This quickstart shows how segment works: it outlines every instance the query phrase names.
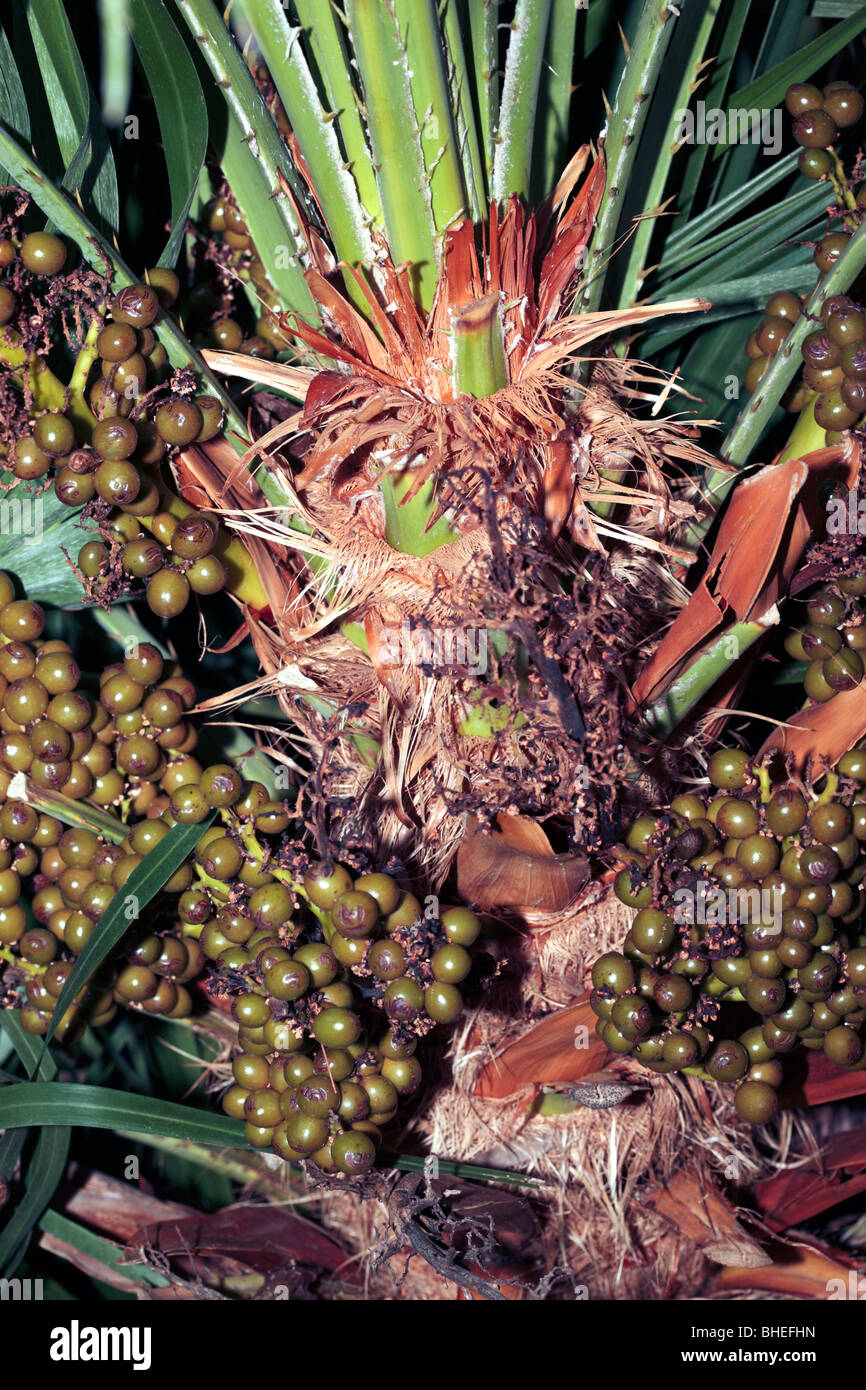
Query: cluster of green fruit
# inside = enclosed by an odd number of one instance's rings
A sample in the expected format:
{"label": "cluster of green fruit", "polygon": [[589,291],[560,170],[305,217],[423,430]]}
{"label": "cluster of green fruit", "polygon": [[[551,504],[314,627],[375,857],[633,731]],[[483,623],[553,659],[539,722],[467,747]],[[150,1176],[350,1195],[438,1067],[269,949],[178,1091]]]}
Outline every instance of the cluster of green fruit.
{"label": "cluster of green fruit", "polygon": [[[788,410],[799,413],[809,400],[814,400],[815,421],[827,431],[828,443],[837,442],[841,432],[852,427],[866,412],[866,311],[853,298],[835,295],[825,301],[814,329],[802,343],[803,373],[787,391],[782,401]],[[840,229],[826,234],[816,246],[813,259],[820,273],[825,274],[837,261],[866,209],[866,185],[854,196],[845,180],[837,155],[828,148],[838,135],[838,129],[852,125],[863,115],[864,98],[846,82],[835,82],[822,91],[808,84],[795,84],[787,91],[786,106],[794,117],[794,137],[803,148],[799,160],[800,172],[813,179],[832,177],[842,220]],[[750,361],[743,384],[751,395],[802,313],[803,303],[792,291],[781,291],[770,297],[759,325],[747,338],[746,351]]]}
{"label": "cluster of green fruit", "polygon": [[260,312],[252,334],[247,335],[239,322],[227,311],[231,306],[231,280],[226,287],[209,278],[193,288],[191,299],[194,317],[205,315],[209,318],[206,340],[210,345],[225,351],[233,351],[268,360],[290,346],[290,339],[280,328],[281,305],[255,247],[243,216],[229,195],[213,199],[205,210],[204,221],[208,232],[228,254],[228,269],[232,276],[249,282],[259,302]]}
{"label": "cluster of green fruit", "polygon": [[806,600],[803,624],[788,633],[785,640],[785,650],[796,660],[809,662],[804,678],[804,689],[809,698],[817,702],[826,702],[839,692],[853,688],[863,678],[866,655],[866,612],[856,600],[866,594],[866,574],[839,578],[831,585],[822,586]]}
{"label": "cluster of green fruit", "polygon": [[[771,360],[779,351],[791,330],[802,314],[802,303],[799,296],[790,291],[779,291],[770,296],[765,306],[763,316],[758,328],[751,332],[746,342],[745,349],[750,362],[743,382],[750,395],[755,391]],[[799,398],[802,394],[795,386],[786,400],[789,409],[800,409]]]}
{"label": "cluster of green fruit", "polygon": [[[37,232],[25,235],[18,245],[9,237],[0,238],[0,269],[7,270],[18,262],[30,275],[50,278],[60,273],[66,263],[66,247],[60,239],[50,234]],[[9,283],[0,283],[0,326],[5,327],[10,323],[19,307],[19,297]]]}
{"label": "cluster of green fruit", "polygon": [[[784,402],[789,410],[800,411],[809,399],[814,399],[815,420],[827,433],[827,443],[838,442],[842,431],[849,429],[866,413],[866,310],[849,296],[835,295],[825,300],[813,331],[806,336],[800,348],[804,364],[802,375],[789,389]],[[744,384],[750,393],[755,390],[761,378],[802,313],[802,302],[791,291],[778,291],[768,300],[761,323],[746,341],[746,352],[751,361]]]}
{"label": "cluster of green fruit", "polygon": [[45,621],[41,607],[29,601],[15,599],[13,585],[5,573],[0,574],[0,701],[0,762],[6,782],[17,773],[25,774],[36,791],[57,792],[76,801],[85,798],[104,808],[131,798],[133,812],[143,815],[157,795],[156,786],[162,778],[170,778],[168,758],[181,758],[195,747],[198,735],[184,717],[196,694],[174,665],[166,668],[159,652],[151,644],[139,644],[121,663],[104,668],[98,700],[91,700],[78,686],[81,672],[67,643],[59,640],[40,641]]}
{"label": "cluster of green fruit", "polygon": [[[142,643],[102,672],[96,700],[82,693],[79,667],[67,643],[42,639],[45,617],[38,604],[15,598],[11,580],[0,572],[0,954],[24,979],[21,1024],[44,1035],[69,972],[114,898],[125,890],[131,874],[176,826],[209,824],[185,860],[64,1015],[59,1036],[70,1037],[83,1022],[108,1023],[119,1002],[178,1019],[190,1013],[193,1001],[185,985],[208,969],[207,991],[216,1001],[231,1001],[241,1050],[223,1108],[245,1121],[248,1140],[293,1160],[313,1156],[321,1167],[356,1174],[370,1167],[381,1128],[421,1080],[416,1044],[434,1026],[453,1022],[464,1007],[460,987],[473,966],[468,949],[481,931],[477,915],[456,906],[426,917],[418,899],[382,872],[352,876],[336,863],[297,870],[298,852],[285,838],[291,817],[260,782],[245,783],[229,765],[203,766],[193,755],[198,735],[187,717],[196,700],[195,687],[150,644]],[[85,823],[87,800],[117,816],[117,835],[107,838],[85,824],[64,828],[59,794],[80,803]]]}
{"label": "cluster of green fruit", "polygon": [[621,953],[611,952],[594,963],[591,1002],[601,1039],[616,1053],[629,1053],[656,1073],[691,1069],[718,1082],[739,1082],[734,1101],[739,1115],[754,1123],[767,1123],[777,1112],[782,1056],[801,1044],[847,1069],[866,1065],[862,1027],[866,1019],[866,936],[859,935],[866,857],[866,749],[855,749],[811,792],[787,781],[772,783],[767,769],[754,769],[742,750],[718,750],[709,761],[709,777],[716,794],[678,796],[661,813],[640,815],[628,829],[614,890],[621,901],[637,910]]}
{"label": "cluster of green fruit", "polygon": [[838,137],[840,129],[850,127],[862,117],[864,106],[863,96],[846,81],[836,81],[825,87],[823,92],[810,84],[793,84],[786,93],[786,107],[794,118],[792,130],[795,139],[802,148],[797,164],[802,175],[814,180],[829,178],[834,182],[840,214],[844,214],[840,228],[825,235],[814,249],[813,260],[821,274],[826,273],[837,261],[866,209],[866,188],[862,188],[855,199],[850,191],[841,163],[831,147]]}
{"label": "cluster of green fruit", "polygon": [[[197,735],[184,716],[196,698],[194,688],[149,644],[142,644],[121,663],[105,668],[97,700],[79,690],[80,669],[66,642],[41,639],[45,616],[37,604],[15,598],[9,577],[0,572],[0,837],[0,948],[6,961],[19,965],[26,978],[26,998],[19,1017],[28,1032],[44,1033],[73,961],[87,943],[106,908],[141,861],[169,831],[166,814],[172,789],[191,775]],[[64,1016],[58,1033],[63,1038],[85,1021],[108,1023],[118,1002],[139,1002],[146,1011],[184,1018],[193,1005],[185,984],[199,974],[205,959],[197,943],[169,929],[136,926],[124,943],[124,955],[108,961]],[[121,844],[104,838],[85,825],[66,828],[61,819],[38,807],[62,809],[57,793],[74,801],[118,808],[129,821]],[[166,893],[180,893],[192,883],[192,869],[183,865],[166,885]]]}
{"label": "cluster of green fruit", "polygon": [[[213,519],[201,513],[192,512],[181,518],[162,508],[147,516],[133,512],[123,505],[107,523],[107,531],[104,540],[87,542],[78,553],[78,567],[87,581],[98,586],[120,565],[124,577],[145,581],[146,602],[153,612],[164,618],[176,617],[187,605],[191,592],[201,595],[217,593],[226,585],[226,567],[214,550],[222,538],[221,530]],[[142,522],[150,529],[149,535],[142,532]]]}
{"label": "cluster of green fruit", "polygon": [[477,915],[460,907],[442,909],[434,919],[423,916],[420,901],[384,873],[364,874],[354,879],[342,865],[311,865],[299,885],[310,919],[292,921],[293,900],[285,881],[254,889],[246,905],[224,906],[201,932],[203,953],[215,961],[225,989],[233,991],[232,1011],[239,1024],[240,1055],[233,1062],[235,1084],[224,1095],[226,1113],[244,1119],[248,1141],[291,1159],[312,1158],[321,1168],[350,1174],[364,1172],[373,1164],[382,1126],[393,1118],[400,1099],[416,1090],[423,1076],[415,1054],[419,1039],[437,1025],[453,1023],[464,1006],[459,986],[473,967],[469,950],[481,930]]}
{"label": "cluster of green fruit", "polygon": [[[165,349],[157,340],[152,326],[160,313],[174,303],[180,288],[175,272],[158,267],[147,273],[147,282],[126,286],[108,302],[108,318],[95,340],[97,376],[86,395],[90,409],[32,412],[30,431],[19,433],[9,453],[9,466],[17,478],[32,483],[50,476],[55,494],[64,505],[77,508],[87,506],[105,541],[85,544],[78,557],[79,568],[92,593],[111,587],[109,597],[116,597],[119,581],[145,580],[148,605],[160,616],[173,617],[185,608],[191,593],[213,594],[225,586],[227,571],[213,550],[222,539],[215,523],[174,502],[174,510],[157,473],[166,451],[210,440],[223,428],[223,409],[214,396],[171,393]],[[50,233],[30,233],[17,246],[9,238],[0,243],[0,265],[18,282],[23,272],[50,280],[64,269],[67,253],[63,241]],[[14,289],[0,282],[0,324],[9,325],[21,305]]]}
{"label": "cluster of green fruit", "polygon": [[855,124],[863,115],[864,101],[863,96],[844,79],[829,84],[822,90],[811,84],[795,83],[786,90],[785,103],[789,114],[793,117],[792,130],[795,141],[802,147],[797,166],[803,175],[812,179],[819,179],[832,173],[834,168],[833,159],[829,149],[837,139],[840,131]]}

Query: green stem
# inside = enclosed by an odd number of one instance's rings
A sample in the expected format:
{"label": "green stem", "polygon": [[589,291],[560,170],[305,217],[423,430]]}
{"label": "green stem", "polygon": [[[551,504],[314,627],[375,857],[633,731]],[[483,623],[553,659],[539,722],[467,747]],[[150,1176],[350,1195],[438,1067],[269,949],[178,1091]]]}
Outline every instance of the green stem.
{"label": "green stem", "polygon": [[586,281],[577,298],[575,311],[594,312],[600,307],[606,275],[605,263],[615,249],[615,239],[626,191],[650,104],[672,36],[675,12],[666,0],[646,0],[619,87],[608,120],[605,154],[607,165],[606,191],[594,233],[590,242]]}
{"label": "green stem", "polygon": [[768,631],[768,623],[749,621],[734,624],[700,653],[683,674],[676,678],[663,695],[645,710],[641,723],[641,730],[658,739],[666,738],[696,706],[712,687],[746,651]]}
{"label": "green stem", "polygon": [[539,111],[533,163],[533,203],[542,201],[555,186],[559,175],[565,166],[569,152],[569,130],[573,91],[572,83],[578,14],[578,7],[570,0],[553,0],[548,27],[540,84]]}
{"label": "green stem", "polygon": [[826,777],[826,784],[820,795],[816,798],[815,805],[822,805],[831,802],[836,794],[839,786],[839,774],[831,771]]}
{"label": "green stem", "polygon": [[[245,11],[307,164],[338,259],[355,266],[374,257],[373,245],[366,225],[367,219],[359,199],[357,186],[345,165],[337,138],[333,117],[324,113],[301,43],[301,30],[290,26],[283,9],[269,0],[245,0]],[[346,283],[354,286],[356,295],[361,294],[351,276]]]}
{"label": "green stem", "polygon": [[513,21],[505,66],[491,191],[495,200],[504,201],[514,192],[525,200],[529,198],[533,140],[536,127],[536,108],[552,0],[518,0]]}
{"label": "green stem", "polygon": [[[281,192],[280,174],[290,183],[297,198],[301,197],[301,190],[284,142],[219,11],[210,0],[177,0],[177,4],[240,130],[246,152],[245,158],[258,166],[267,195],[277,208],[285,247],[289,254],[287,275],[291,277],[291,307],[317,321],[317,309],[304,279],[299,259],[303,238],[289,201]],[[265,266],[269,269],[266,251],[260,249]]]}
{"label": "green stem", "polygon": [[435,244],[435,225],[421,139],[412,94],[410,66],[392,7],[377,0],[347,0],[346,15],[362,82],[369,135],[391,256],[396,264],[409,263],[413,293],[421,306],[427,310],[432,303],[438,272]]}
{"label": "green stem", "polygon": [[14,953],[10,947],[6,946],[0,946],[0,959],[15,967],[23,972],[32,976],[40,974],[43,968],[35,962],[32,962]]}
{"label": "green stem", "polygon": [[77,356],[69,382],[69,403],[67,412],[76,423],[90,431],[96,422],[87,402],[85,394],[88,377],[92,368],[98,357],[96,342],[104,322],[103,314],[97,314],[90,322],[84,342]]}
{"label": "green stem", "polygon": [[332,111],[336,113],[340,136],[351,173],[357,187],[361,204],[372,223],[382,228],[382,212],[373,167],[351,78],[350,55],[333,4],[322,5],[320,0],[295,0],[295,8],[324,82]]}
{"label": "green stem", "polygon": [[[492,185],[495,150],[494,141],[499,112],[498,27],[498,4],[493,0],[466,0],[470,47],[476,102],[479,118],[480,133],[488,190]],[[447,0],[449,10],[454,8],[456,0]]]}
{"label": "green stem", "polygon": [[6,328],[0,330],[0,364],[10,369],[11,378],[22,391],[26,381],[30,388],[37,408],[62,411],[66,393],[63,384],[45,363],[21,346],[14,331]]}
{"label": "green stem", "polygon": [[441,232],[452,223],[469,215],[469,202],[452,108],[435,0],[392,0],[399,31],[403,38],[410,75],[410,81],[422,152],[429,183],[431,207],[436,231]]}
{"label": "green stem", "polygon": [[453,310],[451,317],[452,341],[452,373],[455,387],[460,392],[480,399],[489,396],[508,385],[508,372],[505,352],[500,295],[489,295],[472,304]]}
{"label": "green stem", "polygon": [[[685,60],[682,65],[679,85],[673,88],[672,95],[664,107],[664,127],[668,137],[661,140],[652,160],[649,179],[643,199],[642,214],[626,252],[626,261],[619,301],[622,306],[631,305],[639,295],[646,272],[646,261],[652,239],[657,227],[656,217],[661,211],[661,202],[674,157],[682,147],[682,142],[678,143],[670,138],[670,131],[676,128],[675,114],[687,108],[703,63],[704,55],[722,0],[709,0],[702,10]],[[681,27],[689,25],[696,10],[689,5],[681,21]],[[685,35],[678,31],[674,44],[675,51],[682,47],[678,40]]]}
{"label": "green stem", "polygon": [[243,1157],[244,1150],[233,1150],[224,1152],[189,1141],[154,1134],[144,1135],[129,1131],[117,1130],[119,1136],[171,1155],[185,1159],[204,1168],[215,1171],[244,1186],[250,1186],[279,1200],[285,1200],[287,1193],[283,1174],[295,1175],[298,1171],[296,1166],[286,1164],[284,1169],[275,1172],[256,1161],[252,1149],[248,1160]]}
{"label": "green stem", "polygon": [[486,171],[483,160],[478,126],[473,108],[470,76],[464,45],[464,37],[457,6],[453,0],[446,0],[442,20],[444,31],[446,50],[451,62],[451,90],[460,147],[464,152],[464,173],[469,187],[472,219],[482,221],[486,218],[488,198]]}

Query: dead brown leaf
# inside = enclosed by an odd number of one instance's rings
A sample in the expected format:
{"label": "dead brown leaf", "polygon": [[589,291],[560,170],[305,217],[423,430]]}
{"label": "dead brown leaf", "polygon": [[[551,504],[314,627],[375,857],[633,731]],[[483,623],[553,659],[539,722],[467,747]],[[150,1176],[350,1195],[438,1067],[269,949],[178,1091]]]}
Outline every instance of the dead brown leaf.
{"label": "dead brown leaf", "polygon": [[466,832],[457,853],[457,880],[460,896],[486,910],[502,907],[548,911],[561,911],[572,904],[590,878],[589,861],[582,855],[555,855],[541,826],[527,818],[502,815],[497,819],[497,829],[489,834],[482,833],[474,816],[467,819]]}
{"label": "dead brown leaf", "polygon": [[525,1086],[567,1081],[579,1081],[588,1074],[598,1072],[610,1054],[595,1032],[595,1017],[588,1003],[588,995],[575,1004],[557,1011],[536,1024],[486,1065],[478,1079],[475,1091],[480,1097],[502,1099]]}

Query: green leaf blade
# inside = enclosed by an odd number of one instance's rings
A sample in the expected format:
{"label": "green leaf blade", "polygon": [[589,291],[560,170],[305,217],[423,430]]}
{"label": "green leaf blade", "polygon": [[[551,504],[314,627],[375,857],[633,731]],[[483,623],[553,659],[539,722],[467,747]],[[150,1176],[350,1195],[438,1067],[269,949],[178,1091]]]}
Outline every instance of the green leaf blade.
{"label": "green leaf blade", "polygon": [[60,0],[27,0],[26,14],[57,139],[66,169],[70,166],[85,136],[89,137],[91,149],[86,178],[81,181],[79,189],[84,207],[102,224],[103,229],[117,231],[119,227],[119,198],[116,171],[108,137],[99,115],[95,96],[90,86],[69,19]]}
{"label": "green leaf blade", "polygon": [[173,267],[179,252],[188,214],[204,162],[208,135],[207,110],[197,71],[177,28],[164,6],[151,0],[129,0],[133,40],[153,96],[159,121],[171,195],[171,229],[168,240],[159,260],[161,266]]}
{"label": "green leaf blade", "polygon": [[[194,825],[173,825],[167,834],[131,873],[122,890],[117,893],[99,920],[94,931],[76,960],[57,1001],[45,1039],[48,1044],[66,1010],[80,990],[84,987],[99,964],[128,931],[141,910],[146,907],[191,852],[201,835],[213,819],[213,813],[204,822]],[[133,908],[133,917],[127,914]]]}
{"label": "green leaf blade", "polygon": [[[29,142],[31,138],[30,119],[23,83],[12,50],[5,32],[0,28],[0,120],[22,139]],[[9,185],[10,176],[7,170],[0,165],[0,185]]]}
{"label": "green leaf blade", "polygon": [[71,1126],[112,1130],[121,1129],[147,1138],[150,1134],[176,1138],[218,1147],[245,1147],[243,1123],[225,1116],[198,1110],[188,1105],[133,1094],[125,1091],[65,1081],[62,1085],[45,1082],[23,1082],[0,1089],[0,1128]]}

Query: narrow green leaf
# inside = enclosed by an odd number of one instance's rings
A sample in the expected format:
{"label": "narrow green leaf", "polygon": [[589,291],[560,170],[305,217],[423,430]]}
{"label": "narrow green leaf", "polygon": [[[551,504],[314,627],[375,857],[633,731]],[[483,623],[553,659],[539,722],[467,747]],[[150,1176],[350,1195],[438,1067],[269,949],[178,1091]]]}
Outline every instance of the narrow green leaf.
{"label": "narrow green leaf", "polygon": [[102,119],[109,126],[118,126],[128,112],[132,83],[132,52],[129,29],[130,25],[129,0],[98,0],[100,25],[102,68]]}
{"label": "narrow green leaf", "polygon": [[[214,818],[212,813],[204,822],[194,825],[173,825],[168,833],[131,873],[122,890],[118,892],[100,918],[93,933],[76,959],[55,1006],[45,1042],[50,1042],[57,1025],[74,998],[87,982],[99,964],[128,931],[138,916],[192,851],[201,835]],[[133,908],[133,917],[128,916],[128,908]]]}
{"label": "narrow green leaf", "polygon": [[0,1134],[0,1177],[10,1180],[13,1176],[26,1140],[26,1130],[8,1130]]}
{"label": "narrow green leaf", "polygon": [[61,185],[64,190],[73,194],[81,185],[92,157],[92,143],[89,133],[85,131],[74,156],[67,167]]}
{"label": "narrow green leaf", "polygon": [[761,309],[770,295],[778,290],[789,289],[801,294],[808,292],[814,284],[814,266],[809,262],[798,266],[783,264],[780,268],[729,282],[717,281],[706,286],[707,296],[714,307],[706,314],[682,315],[673,323],[648,335],[642,342],[641,353],[652,359],[661,351],[699,326],[706,326],[740,314],[747,308],[754,313]]}
{"label": "narrow green leaf", "polygon": [[[764,31],[760,48],[752,74],[752,82],[757,80],[799,48],[801,31],[810,0],[776,0]],[[722,196],[742,185],[754,169],[758,154],[758,144],[749,142],[730,146],[721,162],[724,167],[723,177],[718,185],[718,196]],[[781,133],[785,116],[781,110],[773,114],[777,124],[773,133]],[[779,157],[777,149],[773,157]]]}
{"label": "narrow green leaf", "polygon": [[34,493],[7,471],[0,471],[0,567],[16,577],[24,590],[35,602],[59,605],[80,604],[84,596],[81,584],[62,554],[63,547],[75,558],[84,541],[84,534],[77,526],[78,511],[64,506],[51,490]]}
{"label": "narrow green leaf", "polygon": [[[54,184],[32,156],[5,130],[0,129],[0,162],[5,163],[16,183],[29,193],[62,234],[69,237],[78,245],[84,259],[102,274],[110,273],[115,291],[126,285],[137,283],[137,279],[113,248],[69,197]],[[247,437],[246,424],[218,380],[188,341],[170,315],[164,314],[156,321],[154,328],[173,366],[191,368],[203,379],[209,393],[217,397],[223,405],[229,424],[242,440]],[[262,469],[261,486],[266,493],[270,485]],[[285,500],[281,493],[269,499],[281,504]]]}
{"label": "narrow green leaf", "polygon": [[55,1084],[44,1082],[28,1082],[0,1088],[0,1128],[67,1125],[113,1130],[122,1128],[146,1139],[151,1133],[219,1147],[245,1147],[243,1122],[174,1102],[140,1096],[124,1091],[69,1082]]}
{"label": "narrow green leaf", "polygon": [[[501,1169],[454,1161],[438,1159],[437,1162],[439,1175],[481,1182],[498,1182],[529,1187],[542,1186],[540,1182],[529,1175]],[[425,1167],[425,1159],[421,1156],[381,1152],[379,1158],[382,1166],[389,1166],[404,1172],[423,1172]]]}
{"label": "narrow green leaf", "polygon": [[431,305],[438,273],[434,241],[435,227],[420,135],[413,101],[409,64],[391,5],[382,5],[379,0],[347,0],[346,15],[361,80],[371,146],[390,252],[395,263],[409,262],[413,292],[424,309]]}
{"label": "narrow green leaf", "polygon": [[624,264],[616,267],[617,279],[622,287],[617,301],[623,306],[631,306],[640,294],[649,260],[650,245],[658,229],[658,221],[653,215],[661,206],[674,158],[681,147],[677,142],[681,116],[690,106],[692,88],[699,75],[711,34],[722,0],[709,0],[704,6],[687,5],[674,33],[668,60],[671,72],[679,75],[679,81],[657,87],[642,141],[641,155],[625,204],[625,217],[640,219],[623,254]]}
{"label": "narrow green leaf", "polygon": [[503,202],[512,192],[527,200],[530,193],[531,161],[539,86],[552,0],[517,0],[505,64],[492,182],[493,197]]}
{"label": "narrow green leaf", "polygon": [[21,1026],[16,1010],[2,1010],[0,1014],[0,1029],[11,1041],[15,1051],[23,1064],[29,1078],[36,1076],[40,1080],[50,1081],[56,1076],[57,1068],[53,1056],[43,1046],[42,1039],[30,1034]]}
{"label": "narrow green leaf", "polygon": [[585,6],[586,19],[582,51],[585,60],[599,46],[607,35],[616,27],[616,0],[593,0]]}
{"label": "narrow green leaf", "polygon": [[703,324],[681,366],[682,380],[688,382],[690,391],[700,398],[700,412],[702,416],[730,425],[739,409],[739,400],[726,398],[726,389],[731,385],[729,374],[735,374],[743,390],[742,383],[748,364],[744,344],[754,325],[754,315],[733,315],[706,328]]}
{"label": "narrow green leaf", "polygon": [[804,18],[808,12],[810,0],[774,0],[770,17],[763,30],[760,46],[752,75],[752,81],[757,79],[798,48]]}
{"label": "narrow green leaf", "polygon": [[[745,110],[773,108],[783,100],[787,88],[793,83],[805,81],[866,29],[866,6],[860,5],[856,12],[810,43],[800,48],[775,65],[768,71],[731,95],[727,108]],[[724,138],[715,149],[713,158],[718,158],[725,147]]]}
{"label": "narrow green leaf", "polygon": [[742,215],[744,207],[735,223],[712,236],[707,236],[698,243],[686,246],[676,255],[672,255],[661,263],[657,277],[659,283],[669,284],[675,274],[691,267],[697,267],[696,273],[702,274],[704,260],[732,245],[739,254],[745,249],[746,240],[755,232],[762,234],[761,238],[769,247],[787,239],[793,241],[800,238],[800,228],[826,208],[827,190],[816,185],[802,187],[780,202],[748,217]]}
{"label": "narrow green leaf", "polygon": [[97,607],[93,609],[93,616],[99,625],[110,637],[124,647],[130,641],[150,643],[156,647],[164,658],[172,660],[168,648],[147,630],[139,618],[135,607],[130,604],[117,604],[107,610]]}
{"label": "narrow green leaf", "polygon": [[[63,1126],[41,1134],[28,1164],[24,1182],[24,1193],[0,1234],[0,1273],[9,1278],[26,1251],[32,1229],[46,1208],[64,1174],[71,1136],[70,1128]],[[40,1042],[22,1027],[14,1011],[7,1010],[0,1013],[0,1027],[13,1045],[30,1078],[37,1074],[51,1079],[56,1073],[56,1065],[50,1053],[44,1053]],[[0,1175],[10,1179],[25,1141],[26,1131],[8,1131],[0,1140]]]}
{"label": "narrow green leaf", "polygon": [[207,110],[197,71],[177,28],[161,0],[127,0],[132,27],[132,35],[157,111],[171,194],[171,232],[158,264],[174,267],[184,234],[186,221],[205,157],[208,133]]}
{"label": "narrow green leaf", "polygon": [[0,1274],[10,1277],[26,1250],[31,1232],[48,1205],[64,1175],[69,1149],[71,1133],[67,1126],[57,1126],[40,1134],[27,1168],[24,1180],[24,1192],[0,1235]]}
{"label": "narrow green leaf", "polygon": [[703,243],[704,239],[730,219],[737,217],[752,203],[760,198],[795,170],[798,156],[795,151],[777,161],[770,167],[721,200],[714,203],[700,214],[688,220],[679,218],[665,245],[660,266],[665,267],[685,248]]}
{"label": "narrow green leaf", "polygon": [[[700,89],[708,109],[722,109],[733,66],[739,55],[743,31],[751,8],[751,0],[733,0],[733,4],[724,10],[710,45],[710,51],[715,53],[715,60],[710,71],[708,83]],[[704,142],[693,147],[686,165],[677,202],[680,219],[687,229],[691,225],[689,221],[710,146]]]}
{"label": "narrow green leaf", "polygon": [[810,13],[815,18],[843,19],[854,15],[862,9],[862,0],[816,0]]}
{"label": "narrow green leaf", "polygon": [[736,277],[746,271],[757,271],[766,257],[771,265],[777,265],[782,257],[794,250],[798,261],[811,260],[811,248],[803,244],[809,239],[808,232],[823,225],[826,206],[826,191],[813,187],[807,187],[777,206],[743,221],[739,227],[731,228],[706,242],[706,257],[696,261],[680,276],[663,279],[665,297],[678,298],[692,292],[686,286],[701,286],[719,279]]}
{"label": "narrow green leaf", "polygon": [[37,787],[22,772],[16,775],[22,787],[21,798],[40,812],[51,815],[66,825],[89,828],[112,843],[121,844],[129,830],[117,817],[87,801],[70,798],[57,791]]}
{"label": "narrow green leaf", "polygon": [[142,1264],[129,1263],[124,1249],[119,1245],[93,1233],[82,1226],[57,1212],[49,1210],[45,1212],[38,1224],[41,1230],[63,1241],[83,1255],[136,1282],[148,1287],[168,1287],[171,1281],[157,1271]]}
{"label": "narrow green leaf", "polygon": [[26,0],[26,13],[59,146],[66,168],[71,163],[85,135],[89,135],[92,145],[92,156],[89,162],[88,176],[79,186],[84,208],[96,214],[104,228],[119,229],[119,198],[114,160],[105,129],[100,118],[95,96],[90,86],[68,17],[60,0]]}
{"label": "narrow green leaf", "polygon": [[[23,85],[9,41],[4,31],[0,28],[0,121],[26,142],[31,138],[29,113]],[[0,165],[0,184],[7,186],[11,180],[7,170]]]}

